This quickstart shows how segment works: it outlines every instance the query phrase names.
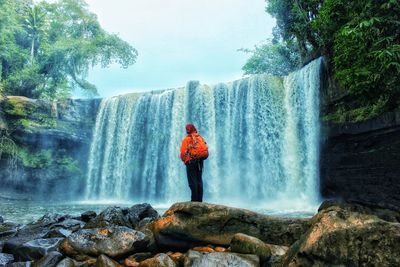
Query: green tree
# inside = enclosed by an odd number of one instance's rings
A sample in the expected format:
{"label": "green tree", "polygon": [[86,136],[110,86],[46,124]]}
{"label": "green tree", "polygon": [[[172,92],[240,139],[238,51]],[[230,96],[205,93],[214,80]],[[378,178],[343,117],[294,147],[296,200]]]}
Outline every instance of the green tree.
{"label": "green tree", "polygon": [[[320,55],[324,55],[338,83],[347,93],[346,99],[336,105],[338,110],[329,117],[359,121],[376,116],[387,110],[392,110],[400,106],[400,86],[398,80],[400,76],[400,0],[371,0],[357,1],[335,0],[267,0],[266,11],[276,18],[277,23],[274,33],[275,39],[281,40],[281,42],[290,53],[299,56],[303,64]],[[266,45],[255,49],[253,55],[244,67],[245,73],[256,73],[260,71],[271,72],[271,66],[266,66],[266,62],[280,62],[282,58],[276,56],[276,48],[272,45]]]}
{"label": "green tree", "polygon": [[133,64],[137,56],[137,51],[129,44],[121,39],[117,35],[108,33],[98,23],[97,16],[89,11],[86,3],[82,0],[60,0],[50,3],[43,1],[35,4],[30,0],[0,0],[0,55],[1,87],[6,94],[23,95],[28,97],[54,99],[67,97],[73,89],[80,88],[92,95],[97,94],[96,86],[86,80],[90,68],[96,65],[106,67],[112,64],[118,64],[125,68]]}
{"label": "green tree", "polygon": [[25,7],[24,18],[24,27],[28,35],[31,40],[30,59],[30,64],[32,65],[34,61],[35,54],[37,49],[37,46],[40,42],[40,37],[46,33],[45,25],[46,27],[46,14],[40,5],[35,5],[31,4],[31,5]]}
{"label": "green tree", "polygon": [[357,6],[359,13],[337,30],[334,40],[333,58],[336,76],[341,85],[348,90],[349,94],[354,96],[361,101],[362,104],[369,105],[374,104],[382,100],[387,101],[387,108],[392,109],[399,105],[400,89],[399,79],[400,75],[400,2],[395,0],[391,1],[378,1],[370,0],[361,5]]}
{"label": "green tree", "polygon": [[304,62],[318,50],[318,35],[312,30],[312,23],[316,17],[320,7],[324,1],[322,0],[268,0],[267,3],[266,11],[276,18],[276,29],[285,43],[292,46],[287,49],[293,49],[293,43],[296,46],[295,51],[300,54],[300,55]]}
{"label": "green tree", "polygon": [[265,73],[277,76],[284,76],[299,67],[300,63],[300,59],[297,53],[293,53],[287,46],[280,42],[274,42],[269,40],[263,44],[259,46],[255,46],[254,50],[244,49],[239,50],[250,54],[252,54],[243,67],[244,74],[256,74]]}

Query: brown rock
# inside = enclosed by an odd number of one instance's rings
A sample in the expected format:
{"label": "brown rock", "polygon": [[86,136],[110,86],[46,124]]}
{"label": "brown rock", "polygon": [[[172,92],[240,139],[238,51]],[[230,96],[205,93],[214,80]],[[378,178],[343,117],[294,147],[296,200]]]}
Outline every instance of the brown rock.
{"label": "brown rock", "polygon": [[147,259],[152,257],[153,254],[149,252],[139,252],[141,253],[136,253],[128,257],[129,260],[137,262],[140,262]]}
{"label": "brown rock", "polygon": [[217,252],[224,252],[228,250],[226,248],[217,246],[217,248],[216,246],[214,250]]}
{"label": "brown rock", "polygon": [[245,254],[253,254],[259,256],[262,261],[264,261],[268,260],[271,256],[271,251],[270,249],[264,242],[257,238],[247,235],[239,233],[233,236],[231,243],[231,251],[233,252]]}
{"label": "brown rock", "polygon": [[71,260],[73,259],[67,257],[67,258],[64,259],[57,264],[56,267],[74,267],[76,266],[74,260]]}
{"label": "brown rock", "polygon": [[260,265],[259,257],[255,255],[223,252],[201,253],[193,250],[189,250],[185,257],[184,266],[187,267],[205,267],[226,266],[249,267],[259,267]]}
{"label": "brown rock", "polygon": [[124,264],[129,267],[134,267],[139,266],[139,261],[138,263],[135,259],[127,258],[124,260]]}
{"label": "brown rock", "polygon": [[54,267],[63,259],[63,255],[60,253],[56,251],[52,251],[44,256],[39,260],[32,265],[32,267]]}
{"label": "brown rock", "polygon": [[123,267],[119,263],[111,259],[104,255],[100,255],[97,260],[96,265],[96,267]]}
{"label": "brown rock", "polygon": [[95,228],[104,228],[115,225],[122,226],[131,227],[131,225],[127,218],[125,216],[122,208],[118,207],[114,206],[116,207],[109,207],[107,208],[94,218],[93,218],[85,224],[84,228],[88,229]]}
{"label": "brown rock", "polygon": [[214,252],[214,249],[210,247],[195,247],[191,249],[194,251],[203,252],[207,253]]}
{"label": "brown rock", "polygon": [[158,254],[152,258],[148,259],[144,261],[140,262],[139,267],[177,267],[176,263],[167,255],[163,253],[159,253],[161,254]]}
{"label": "brown rock", "polygon": [[151,223],[149,227],[153,232],[158,246],[162,248],[171,248],[179,250],[189,249],[196,246],[203,246],[209,244],[224,246],[228,246],[234,234],[239,233],[248,234],[258,238],[267,243],[282,245],[290,245],[300,238],[301,235],[307,231],[310,225],[308,219],[294,219],[273,217],[260,214],[247,210],[218,205],[196,202],[175,203],[161,218]]}
{"label": "brown rock", "polygon": [[179,252],[175,252],[173,253],[171,252],[166,254],[179,266],[183,264],[184,256],[184,254]]}
{"label": "brown rock", "polygon": [[123,226],[112,226],[106,228],[82,229],[72,234],[62,242],[59,248],[61,252],[76,259],[81,255],[90,255],[97,256],[104,254],[110,257],[116,258],[136,252],[140,251],[146,248],[148,241],[143,233]]}
{"label": "brown rock", "polygon": [[290,248],[284,260],[284,266],[400,266],[400,223],[390,222],[381,219],[377,216],[364,213],[356,212],[351,208],[331,205],[325,207],[316,215],[312,218],[312,225],[305,235]]}

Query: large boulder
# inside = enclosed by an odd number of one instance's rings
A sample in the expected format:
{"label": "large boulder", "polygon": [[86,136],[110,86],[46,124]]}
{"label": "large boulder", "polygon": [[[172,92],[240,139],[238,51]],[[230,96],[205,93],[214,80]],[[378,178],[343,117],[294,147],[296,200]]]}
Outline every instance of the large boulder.
{"label": "large boulder", "polygon": [[11,223],[2,223],[4,224],[0,224],[0,240],[3,240],[7,238],[5,237],[10,237],[14,236],[21,227],[22,226],[17,224]]}
{"label": "large boulder", "polygon": [[64,257],[62,254],[56,251],[52,251],[33,264],[33,267],[55,267]]}
{"label": "large boulder", "polygon": [[85,224],[81,221],[74,219],[69,215],[51,214],[46,214],[35,222],[23,226],[8,223],[0,225],[0,242],[4,242],[4,252],[13,254],[16,249],[22,247],[26,243],[33,240],[43,239],[50,240],[54,238],[60,238],[69,235],[73,231],[80,229]]}
{"label": "large boulder", "polygon": [[141,226],[142,222],[147,223],[159,218],[160,217],[158,213],[151,205],[147,203],[142,203],[144,204],[138,204],[134,205],[128,209],[126,211],[126,217],[132,226],[132,227],[136,229],[137,227]]}
{"label": "large boulder", "polygon": [[57,250],[59,244],[64,238],[50,238],[48,239],[38,239],[29,241],[12,249],[12,252],[17,260],[22,261],[26,261],[37,260],[49,253]]}
{"label": "large boulder", "polygon": [[259,257],[255,255],[223,252],[202,253],[194,251],[189,251],[186,256],[184,262],[184,267],[213,267],[218,266],[241,267],[259,267],[260,265]]}
{"label": "large boulder", "polygon": [[122,226],[111,226],[106,228],[84,229],[78,231],[72,234],[60,244],[60,249],[65,255],[81,259],[81,255],[99,256],[103,254],[113,258],[117,258],[137,252],[142,251],[147,247],[149,241],[144,233]]}
{"label": "large boulder", "polygon": [[87,222],[88,222],[93,219],[97,216],[97,213],[94,211],[87,211],[83,213],[82,212],[81,217],[80,215],[82,221]]}
{"label": "large boulder", "polygon": [[97,260],[96,263],[96,267],[122,267],[122,265],[121,265],[117,262],[104,255],[100,255]]}
{"label": "large boulder", "polygon": [[307,231],[310,225],[308,219],[299,219],[281,218],[263,215],[247,210],[218,205],[196,202],[175,203],[171,208],[166,211],[163,217],[153,222],[148,226],[153,232],[158,246],[161,247],[181,250],[188,249],[192,247],[210,244],[224,246],[228,246],[233,236],[237,233],[244,233],[258,238],[267,243],[279,245],[290,245],[299,239],[301,235]]}
{"label": "large boulder", "polygon": [[125,217],[126,213],[127,212],[123,209],[119,207],[113,206],[115,207],[109,207],[107,208],[94,218],[87,223],[84,227],[86,229],[97,228],[101,228],[110,226],[114,225],[118,226],[122,226],[131,227],[129,220]]}
{"label": "large boulder", "polygon": [[271,250],[269,246],[259,239],[251,236],[240,233],[234,235],[231,241],[231,251],[234,252],[245,254],[254,254],[260,257],[261,260],[264,261],[268,260],[271,256]]}
{"label": "large boulder", "polygon": [[33,262],[34,261],[28,261],[26,262],[14,262],[7,265],[7,267],[31,267]]}
{"label": "large boulder", "polygon": [[10,263],[14,261],[14,256],[12,254],[0,253],[0,266],[5,266],[5,265]]}
{"label": "large boulder", "polygon": [[[376,215],[367,213],[368,209],[358,207],[354,205],[347,206],[342,204],[336,205],[324,203],[321,208],[318,214],[313,217],[311,228],[303,235],[301,239],[291,246],[284,260],[284,266],[400,266],[400,222],[386,221],[380,218]],[[391,211],[385,212],[379,211],[378,213],[382,218],[382,214],[391,214]],[[388,216],[392,220],[394,216]]]}

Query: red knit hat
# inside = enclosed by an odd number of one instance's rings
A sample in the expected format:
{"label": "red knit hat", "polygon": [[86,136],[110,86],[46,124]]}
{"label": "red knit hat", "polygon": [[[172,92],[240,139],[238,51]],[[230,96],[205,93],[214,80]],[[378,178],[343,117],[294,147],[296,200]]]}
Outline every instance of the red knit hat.
{"label": "red knit hat", "polygon": [[193,124],[187,124],[186,126],[186,130],[187,134],[196,133],[197,131],[197,130]]}

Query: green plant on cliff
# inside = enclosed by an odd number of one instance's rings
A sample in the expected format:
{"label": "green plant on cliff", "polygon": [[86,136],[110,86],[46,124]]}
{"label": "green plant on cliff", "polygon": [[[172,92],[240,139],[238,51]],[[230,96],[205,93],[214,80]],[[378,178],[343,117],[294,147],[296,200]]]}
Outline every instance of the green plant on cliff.
{"label": "green plant on cliff", "polygon": [[18,152],[18,157],[21,161],[24,167],[35,168],[44,168],[48,167],[53,163],[52,150],[47,149],[45,150],[41,150],[37,152],[32,152],[25,148],[20,148]]}
{"label": "green plant on cliff", "polygon": [[77,160],[76,160],[71,157],[67,156],[63,156],[56,160],[57,165],[62,167],[65,171],[69,173],[74,174],[82,175],[83,173],[83,172],[80,168]]}
{"label": "green plant on cliff", "polygon": [[[274,31],[275,35],[290,52],[298,55],[304,64],[319,55],[324,55],[332,68],[334,76],[339,84],[350,97],[352,104],[346,103],[338,105],[336,111],[325,118],[340,118],[349,121],[360,121],[377,116],[385,111],[396,109],[400,104],[400,85],[398,81],[400,76],[400,0],[374,0],[356,1],[334,0],[267,0],[266,11],[276,18],[277,24]],[[269,51],[262,57],[256,49],[253,56],[245,67],[245,72],[254,73],[263,68],[263,57],[268,58],[269,54],[273,52],[273,47],[266,47]]]}
{"label": "green plant on cliff", "polygon": [[138,52],[130,45],[114,34],[107,33],[100,25],[95,14],[90,12],[86,3],[82,0],[60,0],[49,3],[44,1],[36,2],[29,0],[0,0],[0,84],[6,94],[13,95],[20,95],[37,98],[56,99],[68,97],[72,89],[80,88],[91,94],[97,94],[96,87],[86,80],[89,68],[96,65],[106,67],[115,62],[125,68],[134,63]]}
{"label": "green plant on cliff", "polygon": [[400,73],[400,1],[368,1],[363,5],[358,6],[359,15],[354,17],[337,31],[335,35],[333,57],[336,76],[340,84],[347,89],[350,94],[358,98],[364,104],[375,104],[383,97],[387,99],[388,108],[393,108],[399,105],[400,87],[399,81]]}
{"label": "green plant on cliff", "polygon": [[[30,149],[16,145],[15,143],[4,146],[9,148],[3,149],[3,153],[14,157],[14,159],[20,162],[24,168],[39,169],[52,169],[52,172],[56,170],[73,175],[82,175],[82,171],[79,166],[78,161],[70,156],[66,155],[64,150],[56,151],[52,149],[42,149],[38,151],[33,151]],[[0,152],[2,148],[1,138],[0,139]]]}
{"label": "green plant on cliff", "polygon": [[16,157],[18,150],[18,148],[14,141],[10,138],[8,134],[7,134],[2,131],[0,134],[0,159],[1,159],[3,154],[6,154],[14,158],[15,157]]}
{"label": "green plant on cliff", "polygon": [[341,105],[332,113],[327,114],[322,117],[322,121],[330,121],[338,123],[355,122],[361,122],[370,119],[374,118],[386,111],[388,111],[388,99],[382,97],[375,103],[356,108],[345,108]]}

